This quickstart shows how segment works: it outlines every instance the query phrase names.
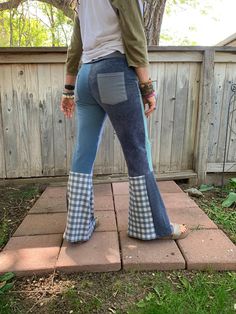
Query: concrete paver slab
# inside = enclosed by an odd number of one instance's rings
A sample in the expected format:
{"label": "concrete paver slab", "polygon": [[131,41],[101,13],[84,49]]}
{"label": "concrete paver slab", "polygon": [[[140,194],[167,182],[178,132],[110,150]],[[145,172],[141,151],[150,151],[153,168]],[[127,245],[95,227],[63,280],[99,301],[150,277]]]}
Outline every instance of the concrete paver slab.
{"label": "concrete paver slab", "polygon": [[203,230],[197,230],[193,231],[184,239],[176,240],[186,260],[187,265],[187,269],[192,270],[204,270],[210,267],[215,270],[236,270],[236,247],[230,239],[226,235],[222,230],[216,229],[207,229]]}
{"label": "concrete paver slab", "polygon": [[197,205],[186,193],[182,192],[183,193],[161,193],[162,198],[166,208],[174,208],[191,207],[196,207]]}
{"label": "concrete paver slab", "polygon": [[111,183],[106,183],[102,184],[95,184],[93,185],[94,189],[94,194],[95,198],[97,196],[111,196],[112,194]]}
{"label": "concrete paver slab", "polygon": [[185,261],[179,249],[174,240],[159,240],[143,241],[128,237],[126,231],[120,231],[120,241],[121,245],[122,257],[123,268],[127,270],[131,269],[136,270],[162,270],[185,269]]}
{"label": "concrete paver slab", "polygon": [[95,230],[96,231],[117,231],[116,220],[114,211],[105,211],[97,210],[99,211],[95,211],[95,217],[97,217],[99,221],[99,223]]}
{"label": "concrete paver slab", "polygon": [[207,229],[216,229],[218,228],[216,224],[206,215],[204,211],[197,206],[196,207],[192,207],[172,208],[167,208],[168,216],[169,214],[170,221],[178,223],[184,223],[190,226],[190,228]]}
{"label": "concrete paver slab", "polygon": [[129,202],[129,195],[114,195],[115,210],[118,212],[120,210],[127,210],[128,212]]}
{"label": "concrete paver slab", "polygon": [[94,232],[90,240],[80,244],[76,243],[69,243],[66,241],[63,242],[63,246],[61,248],[56,266],[58,270],[65,272],[86,271],[97,272],[118,271],[121,267],[118,238],[117,232]]}
{"label": "concrete paver slab", "polygon": [[14,272],[18,276],[24,276],[36,274],[50,273],[54,269],[62,240],[62,234],[55,234],[53,235],[27,236],[19,237],[12,237],[4,248],[2,252],[0,252],[0,273],[4,273],[9,271]]}
{"label": "concrete paver slab", "polygon": [[65,229],[66,217],[66,213],[49,213],[47,214],[35,214],[27,215],[26,217],[18,228],[13,235],[13,237],[20,236],[30,235],[57,234],[61,234],[63,233]]}
{"label": "concrete paver slab", "polygon": [[112,196],[105,195],[103,196],[98,196],[94,197],[94,206],[95,210],[114,210],[114,207],[113,200]]}
{"label": "concrete paver slab", "polygon": [[160,192],[163,193],[183,193],[183,190],[173,181],[158,181],[157,184]]}
{"label": "concrete paver slab", "polygon": [[66,212],[66,188],[64,187],[47,187],[40,197],[35,203],[29,212],[30,214],[41,213],[51,213],[62,212]]}
{"label": "concrete paver slab", "polygon": [[116,182],[112,183],[113,190],[113,194],[116,195],[128,195],[129,193],[129,183],[128,181],[126,182]]}

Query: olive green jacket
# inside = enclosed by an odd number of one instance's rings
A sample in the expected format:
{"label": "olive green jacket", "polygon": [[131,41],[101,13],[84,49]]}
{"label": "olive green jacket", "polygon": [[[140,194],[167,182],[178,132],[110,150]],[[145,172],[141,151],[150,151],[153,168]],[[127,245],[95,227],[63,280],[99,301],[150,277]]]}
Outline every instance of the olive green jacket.
{"label": "olive green jacket", "polygon": [[[144,27],[143,18],[139,5],[138,0],[109,0],[116,12],[118,17],[122,35],[122,39],[125,53],[127,61],[129,66],[137,67],[142,66],[146,66],[149,64],[148,57],[147,44]],[[79,65],[81,65],[81,58],[83,49],[81,36],[80,29],[80,23],[79,18],[77,13],[74,19],[74,23],[72,35],[70,44],[67,51],[66,66],[66,74],[71,75],[76,75],[78,71]]]}

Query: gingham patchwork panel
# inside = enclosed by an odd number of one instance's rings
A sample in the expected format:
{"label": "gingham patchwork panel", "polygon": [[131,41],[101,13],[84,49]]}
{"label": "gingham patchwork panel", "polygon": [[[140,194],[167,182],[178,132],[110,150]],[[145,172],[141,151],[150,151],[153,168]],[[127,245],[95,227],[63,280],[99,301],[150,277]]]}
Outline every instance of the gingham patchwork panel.
{"label": "gingham patchwork panel", "polygon": [[128,235],[132,237],[144,240],[149,240],[157,238],[155,231],[151,209],[147,191],[145,176],[129,177],[129,205],[128,228]]}
{"label": "gingham patchwork panel", "polygon": [[70,242],[87,241],[91,236],[93,232],[95,227],[94,210],[94,196],[93,187],[92,174],[80,173],[70,171],[69,176],[67,187],[67,218],[66,227],[63,236],[63,238]]}

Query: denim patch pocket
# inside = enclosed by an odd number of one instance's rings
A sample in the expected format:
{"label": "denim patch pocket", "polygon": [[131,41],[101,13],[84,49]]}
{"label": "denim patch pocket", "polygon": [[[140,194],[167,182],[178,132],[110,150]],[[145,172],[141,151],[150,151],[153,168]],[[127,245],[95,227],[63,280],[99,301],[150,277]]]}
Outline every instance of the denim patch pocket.
{"label": "denim patch pocket", "polygon": [[97,76],[98,87],[100,99],[103,104],[114,105],[125,101],[128,99],[126,89],[125,83],[124,72],[115,72],[111,73],[98,73]]}

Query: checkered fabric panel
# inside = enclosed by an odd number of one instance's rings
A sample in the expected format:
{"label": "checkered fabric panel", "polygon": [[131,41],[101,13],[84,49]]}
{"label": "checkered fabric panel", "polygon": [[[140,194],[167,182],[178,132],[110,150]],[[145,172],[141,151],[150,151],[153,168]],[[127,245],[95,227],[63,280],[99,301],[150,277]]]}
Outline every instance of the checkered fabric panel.
{"label": "checkered fabric panel", "polygon": [[152,213],[148,196],[147,191],[145,176],[129,177],[129,205],[128,228],[128,235],[132,237],[144,240],[151,240],[157,238],[155,231],[153,220]]}
{"label": "checkered fabric panel", "polygon": [[78,173],[70,171],[69,176],[67,188],[67,211],[68,209],[66,227],[63,236],[63,238],[70,242],[87,241],[91,236],[93,232],[95,227],[94,210],[93,187],[92,174]]}

